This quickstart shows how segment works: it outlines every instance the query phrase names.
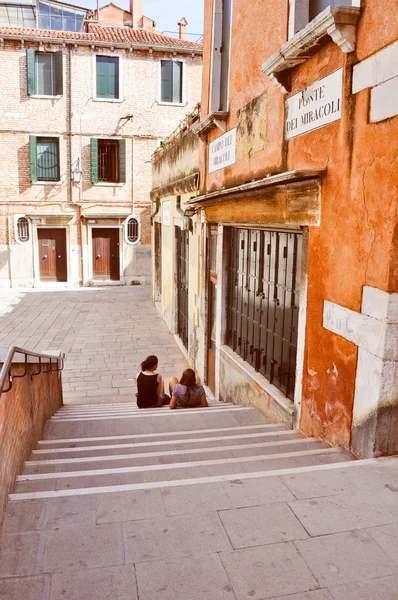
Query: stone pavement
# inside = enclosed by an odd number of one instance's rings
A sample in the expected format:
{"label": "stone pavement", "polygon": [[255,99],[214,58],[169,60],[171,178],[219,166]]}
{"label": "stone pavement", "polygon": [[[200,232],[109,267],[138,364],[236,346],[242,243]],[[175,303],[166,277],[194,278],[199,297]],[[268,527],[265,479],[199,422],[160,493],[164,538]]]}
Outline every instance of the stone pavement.
{"label": "stone pavement", "polygon": [[188,365],[165,326],[157,310],[150,303],[150,286],[131,286],[126,287],[86,288],[75,290],[46,291],[40,290],[1,290],[0,311],[0,345],[7,346],[12,344],[36,351],[65,352],[67,356],[63,377],[64,401],[68,403],[132,402],[136,390],[135,379],[141,361],[149,354],[155,354],[159,357],[160,371],[166,378],[181,372]]}

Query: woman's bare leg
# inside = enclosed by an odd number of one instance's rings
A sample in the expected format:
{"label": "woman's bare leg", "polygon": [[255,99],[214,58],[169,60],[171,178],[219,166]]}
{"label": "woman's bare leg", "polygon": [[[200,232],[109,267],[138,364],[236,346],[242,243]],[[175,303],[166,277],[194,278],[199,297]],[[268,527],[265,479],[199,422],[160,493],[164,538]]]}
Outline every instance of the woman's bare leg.
{"label": "woman's bare leg", "polygon": [[179,382],[178,378],[176,376],[172,376],[169,381],[169,388],[170,396],[172,396],[174,388]]}

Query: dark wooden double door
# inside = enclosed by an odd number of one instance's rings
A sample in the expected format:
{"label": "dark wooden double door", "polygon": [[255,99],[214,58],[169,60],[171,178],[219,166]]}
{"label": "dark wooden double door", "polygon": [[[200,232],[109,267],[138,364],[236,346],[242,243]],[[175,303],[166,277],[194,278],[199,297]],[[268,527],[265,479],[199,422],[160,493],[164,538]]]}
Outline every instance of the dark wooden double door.
{"label": "dark wooden double door", "polygon": [[51,229],[41,228],[38,231],[39,256],[40,272],[40,278],[42,281],[55,282],[67,282],[67,261],[66,238],[66,229],[56,228]]}
{"label": "dark wooden double door", "polygon": [[119,243],[119,228],[94,228],[92,232],[93,266],[93,277],[99,279],[120,280]]}

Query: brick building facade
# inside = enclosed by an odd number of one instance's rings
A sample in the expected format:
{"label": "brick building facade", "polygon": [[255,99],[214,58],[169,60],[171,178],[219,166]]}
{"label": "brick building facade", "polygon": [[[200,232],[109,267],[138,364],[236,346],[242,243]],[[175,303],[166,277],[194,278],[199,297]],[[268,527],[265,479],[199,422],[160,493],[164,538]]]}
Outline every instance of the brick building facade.
{"label": "brick building facade", "polygon": [[0,95],[0,152],[3,176],[0,185],[0,286],[37,286],[58,282],[69,285],[87,285],[94,281],[109,280],[125,283],[148,280],[150,276],[150,221],[151,155],[160,142],[197,103],[200,97],[202,52],[201,44],[160,35],[154,28],[154,21],[142,15],[142,2],[131,3],[131,22],[126,21],[127,12],[112,4],[100,11],[100,22],[89,21],[84,32],[72,32],[0,27],[2,75],[2,89]]}

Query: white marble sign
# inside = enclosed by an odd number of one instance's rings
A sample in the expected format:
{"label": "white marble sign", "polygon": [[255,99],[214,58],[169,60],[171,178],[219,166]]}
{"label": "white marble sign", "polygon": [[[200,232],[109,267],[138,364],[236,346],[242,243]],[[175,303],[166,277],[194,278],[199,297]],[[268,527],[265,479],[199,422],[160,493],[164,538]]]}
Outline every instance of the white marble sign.
{"label": "white marble sign", "polygon": [[286,104],[285,138],[289,140],[295,137],[316,129],[323,127],[340,119],[342,114],[342,90],[343,70],[342,68],[317,81],[310,86],[288,98]]}
{"label": "white marble sign", "polygon": [[170,226],[171,222],[171,212],[170,201],[167,201],[162,203],[162,224],[165,226]]}
{"label": "white marble sign", "polygon": [[209,173],[211,173],[226,167],[232,165],[236,162],[236,127],[221,136],[209,144]]}

